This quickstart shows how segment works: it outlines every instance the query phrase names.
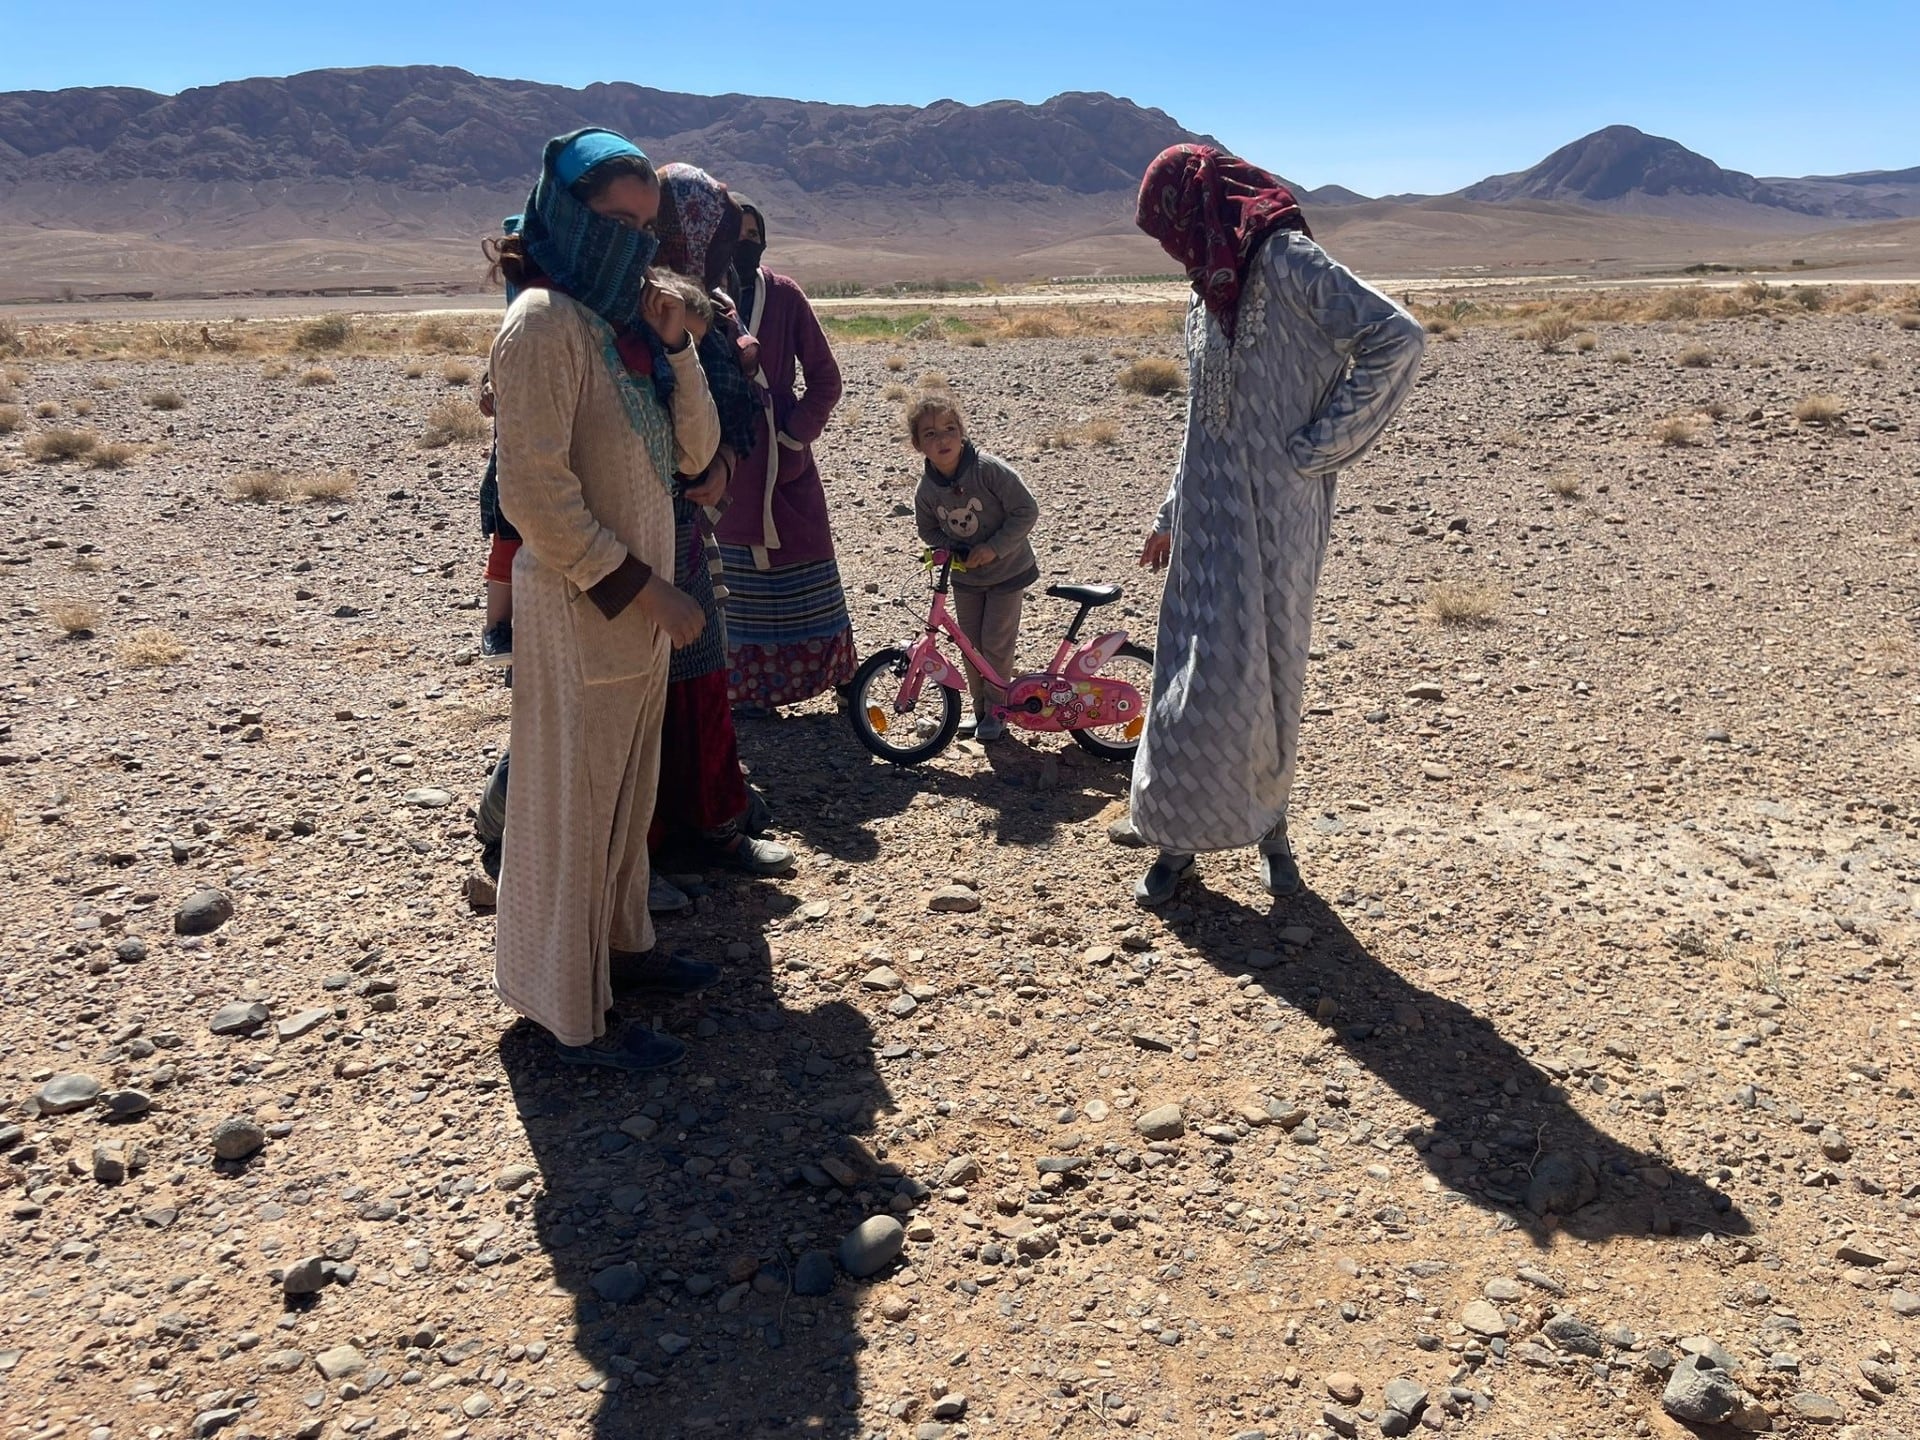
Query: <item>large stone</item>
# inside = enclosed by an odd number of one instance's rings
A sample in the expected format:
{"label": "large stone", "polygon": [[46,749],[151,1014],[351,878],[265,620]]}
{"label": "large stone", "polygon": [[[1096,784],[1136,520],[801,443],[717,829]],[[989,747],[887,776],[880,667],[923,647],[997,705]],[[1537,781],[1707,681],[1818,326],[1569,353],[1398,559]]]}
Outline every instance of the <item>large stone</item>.
{"label": "large stone", "polygon": [[235,1001],[220,1007],[211,1018],[210,1029],[218,1035],[248,1034],[265,1024],[270,1017],[270,1010],[263,1002],[248,1002]]}
{"label": "large stone", "polygon": [[36,1098],[40,1112],[49,1115],[63,1114],[84,1108],[94,1103],[103,1089],[99,1081],[88,1075],[77,1073],[68,1073],[55,1076],[46,1082],[37,1093]]}
{"label": "large stone", "polygon": [[1396,1378],[1388,1382],[1384,1389],[1384,1398],[1389,1409],[1412,1419],[1418,1419],[1428,1402],[1428,1388],[1408,1378]]}
{"label": "large stone", "polygon": [[928,899],[928,908],[932,911],[942,913],[971,913],[980,910],[980,898],[971,888],[961,885],[949,885],[936,890]]}
{"label": "large stone", "polygon": [[316,1255],[304,1258],[286,1270],[282,1282],[283,1293],[290,1297],[300,1297],[318,1293],[326,1282],[326,1258]]}
{"label": "large stone", "polygon": [[217,1124],[212,1135],[212,1147],[217,1158],[227,1161],[242,1161],[253,1155],[264,1146],[266,1139],[264,1129],[249,1117],[231,1117]]}
{"label": "large stone", "polygon": [[1185,1133],[1184,1115],[1179,1105],[1170,1103],[1150,1110],[1137,1117],[1134,1127],[1142,1136],[1150,1140],[1168,1140],[1180,1137]]}
{"label": "large stone", "polygon": [[1462,1322],[1468,1330],[1485,1337],[1505,1337],[1509,1331],[1509,1326],[1499,1310],[1492,1303],[1477,1299],[1467,1304],[1462,1313]]}
{"label": "large stone", "polygon": [[1570,1215],[1597,1197],[1598,1183],[1592,1169],[1579,1157],[1563,1152],[1554,1152],[1544,1157],[1536,1166],[1525,1196],[1526,1207],[1535,1215]]}
{"label": "large stone", "polygon": [[838,1256],[842,1268],[857,1278],[867,1278],[881,1271],[900,1254],[905,1242],[905,1230],[900,1221],[892,1216],[874,1216],[864,1221],[844,1237],[839,1247]]}
{"label": "large stone", "polygon": [[232,918],[235,909],[231,900],[223,891],[211,888],[203,888],[190,893],[177,908],[174,923],[175,933],[191,936],[208,934],[216,930]]}

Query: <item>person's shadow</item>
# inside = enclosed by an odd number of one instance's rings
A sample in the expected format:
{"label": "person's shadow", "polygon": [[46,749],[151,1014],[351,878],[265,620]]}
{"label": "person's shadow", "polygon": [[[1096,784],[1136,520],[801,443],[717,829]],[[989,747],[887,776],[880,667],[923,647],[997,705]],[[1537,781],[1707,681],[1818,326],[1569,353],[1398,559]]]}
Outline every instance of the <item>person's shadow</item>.
{"label": "person's shadow", "polygon": [[[898,1169],[860,1139],[891,1100],[875,1067],[870,1026],[859,1010],[838,1002],[803,1011],[782,1008],[770,982],[766,945],[755,944],[751,958],[729,964],[721,987],[661,1012],[623,1000],[620,1011],[680,1033],[690,1050],[679,1067],[650,1076],[566,1067],[553,1060],[545,1033],[522,1021],[501,1040],[500,1055],[539,1170],[522,1193],[556,1284],[573,1295],[574,1334],[551,1345],[560,1352],[552,1386],[579,1394],[596,1440],[670,1440],[701,1435],[731,1440],[800,1434],[826,1440],[858,1434],[857,1314],[865,1286],[830,1261],[844,1235],[870,1216],[891,1215],[912,1224]],[[669,928],[661,943],[717,949]]]}
{"label": "person's shadow", "polygon": [[1673,1168],[1670,1159],[1622,1143],[1594,1126],[1569,1101],[1564,1085],[1598,1085],[1617,1102],[1664,1114],[1657,1079],[1621,1090],[1599,1073],[1612,1062],[1601,1056],[1544,1057],[1536,1066],[1479,1013],[1416,985],[1369,952],[1331,907],[1309,890],[1262,913],[1193,882],[1183,889],[1164,919],[1189,947],[1228,974],[1255,976],[1259,987],[1323,1027],[1332,1058],[1277,1086],[1284,1124],[1349,1129],[1363,1121],[1363,1107],[1347,1092],[1341,1056],[1433,1119],[1411,1134],[1417,1153],[1452,1197],[1503,1214],[1541,1243],[1554,1228],[1589,1240],[1616,1235],[1697,1233],[1746,1234],[1750,1227],[1727,1195]]}

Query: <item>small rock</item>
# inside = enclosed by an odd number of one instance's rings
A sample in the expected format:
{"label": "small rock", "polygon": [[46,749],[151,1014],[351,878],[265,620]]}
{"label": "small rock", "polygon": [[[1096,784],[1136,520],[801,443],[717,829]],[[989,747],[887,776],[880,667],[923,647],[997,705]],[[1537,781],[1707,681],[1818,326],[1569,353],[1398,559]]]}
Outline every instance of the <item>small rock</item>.
{"label": "small rock", "polygon": [[1388,1382],[1384,1390],[1384,1398],[1389,1409],[1412,1419],[1418,1419],[1428,1402],[1428,1389],[1409,1378],[1396,1378]]}
{"label": "small rock", "polygon": [[129,1169],[127,1157],[118,1146],[99,1145],[94,1147],[92,1155],[92,1172],[94,1180],[103,1184],[116,1185],[125,1182]]}
{"label": "small rock", "polygon": [[1364,1388],[1358,1378],[1349,1372],[1337,1371],[1326,1375],[1324,1383],[1329,1394],[1336,1400],[1349,1406],[1358,1404],[1364,1394]]}
{"label": "small rock", "polygon": [[124,1089],[107,1093],[101,1102],[109,1118],[116,1121],[132,1119],[147,1113],[152,1107],[152,1097],[137,1089]]}
{"label": "small rock", "polygon": [[444,808],[451,804],[454,798],[448,791],[435,787],[422,787],[406,791],[401,798],[404,804],[419,808],[435,809]]}
{"label": "small rock", "polygon": [[927,901],[928,910],[939,913],[971,913],[979,910],[981,903],[978,894],[969,887],[962,885],[949,885],[936,890]]}
{"label": "small rock", "polygon": [[490,1413],[493,1407],[493,1401],[483,1393],[475,1392],[465,1397],[461,1404],[461,1412],[470,1419],[482,1418]]}
{"label": "small rock", "polygon": [[1668,1414],[1688,1424],[1703,1425],[1729,1423],[1743,1429],[1765,1430],[1771,1425],[1766,1413],[1728,1374],[1703,1355],[1691,1355],[1676,1366],[1663,1391],[1661,1402]]}
{"label": "small rock", "polygon": [[299,1039],[331,1018],[332,1012],[326,1009],[312,1008],[300,1012],[278,1023],[276,1027],[276,1035],[283,1042]]}
{"label": "small rock", "polygon": [[231,1117],[219,1123],[213,1130],[212,1144],[215,1155],[221,1160],[240,1161],[250,1157],[263,1147],[267,1137],[262,1127],[249,1117]]}
{"label": "small rock", "polygon": [[949,1422],[961,1420],[966,1413],[970,1400],[964,1393],[951,1393],[941,1397],[935,1402],[931,1413],[936,1420]]}
{"label": "small rock", "polygon": [[77,1073],[68,1073],[55,1076],[47,1081],[37,1093],[36,1098],[41,1114],[56,1115],[76,1111],[94,1103],[103,1089],[99,1081],[88,1075]]}
{"label": "small rock", "polygon": [[1889,1296],[1889,1307],[1893,1313],[1904,1318],[1911,1318],[1920,1314],[1920,1295],[1901,1288],[1895,1288]]}
{"label": "small rock", "polygon": [[330,1381],[337,1381],[360,1373],[366,1366],[365,1357],[353,1346],[340,1346],[323,1352],[315,1357],[315,1363],[322,1376]]}
{"label": "small rock", "polygon": [[1681,1338],[1678,1346],[1684,1355],[1703,1357],[1714,1367],[1732,1373],[1737,1373],[1741,1368],[1740,1360],[1711,1337],[1700,1335]]}
{"label": "small rock", "polygon": [[203,935],[215,931],[232,918],[235,909],[231,900],[223,891],[211,888],[202,888],[191,893],[179,904],[174,919],[174,929],[177,934],[189,936]]}
{"label": "small rock", "polygon": [[255,1030],[270,1018],[270,1010],[264,1003],[235,1001],[221,1007],[211,1018],[210,1029],[216,1035],[248,1034]]}
{"label": "small rock", "polygon": [[511,1192],[518,1189],[538,1174],[536,1167],[524,1164],[515,1164],[504,1167],[496,1176],[494,1182],[496,1188],[505,1192]]}
{"label": "small rock", "polygon": [[1838,1162],[1842,1162],[1850,1159],[1853,1153],[1850,1145],[1841,1131],[1834,1126],[1826,1126],[1820,1133],[1818,1138],[1821,1151],[1826,1158]]}
{"label": "small rock", "polygon": [[137,937],[129,936],[122,939],[115,948],[115,957],[121,964],[134,964],[142,962],[148,958],[149,950],[145,941]]}
{"label": "small rock", "polygon": [[303,1259],[285,1271],[282,1281],[282,1292],[289,1297],[299,1297],[318,1293],[326,1282],[326,1259],[322,1256],[314,1255]]}
{"label": "small rock", "polygon": [[637,1299],[644,1289],[644,1278],[634,1262],[624,1262],[604,1268],[593,1275],[590,1282],[592,1289],[602,1299],[613,1304],[628,1304]]}
{"label": "small rock", "polygon": [[875,968],[862,977],[861,983],[865,988],[878,991],[899,991],[904,983],[900,976],[888,966],[881,965]]}
{"label": "small rock", "polygon": [[1179,1105],[1170,1103],[1150,1110],[1137,1117],[1134,1128],[1148,1140],[1168,1140],[1180,1137],[1185,1133],[1184,1117]]}
{"label": "small rock", "polygon": [[878,1273],[898,1256],[905,1243],[905,1230],[900,1221],[892,1216],[874,1216],[863,1222],[843,1238],[837,1255],[843,1269],[856,1278],[866,1278]]}
{"label": "small rock", "polygon": [[826,1251],[815,1250],[802,1253],[794,1267],[792,1284],[795,1294],[806,1297],[822,1297],[832,1293],[835,1281],[833,1258]]}
{"label": "small rock", "polygon": [[1816,1424],[1830,1424],[1842,1422],[1846,1416],[1841,1406],[1831,1398],[1815,1392],[1802,1392],[1791,1397],[1788,1402],[1788,1408],[1801,1419]]}
{"label": "small rock", "polygon": [[1484,1300],[1475,1300],[1468,1303],[1462,1313],[1462,1322],[1469,1330],[1486,1337],[1505,1337],[1509,1332],[1509,1326],[1497,1307]]}
{"label": "small rock", "polygon": [[1563,1314],[1550,1317],[1542,1327],[1543,1333],[1561,1350],[1596,1358],[1604,1354],[1601,1338],[1588,1326],[1573,1316]]}
{"label": "small rock", "polygon": [[1527,1189],[1525,1203],[1534,1215],[1570,1215],[1598,1196],[1598,1181],[1583,1159],[1564,1152],[1554,1152],[1541,1159],[1537,1164]]}
{"label": "small rock", "polygon": [[1133,827],[1130,818],[1124,816],[1108,824],[1107,833],[1110,843],[1127,848],[1140,848],[1145,846],[1146,842]]}
{"label": "small rock", "polygon": [[196,1416],[193,1423],[193,1433],[197,1440],[203,1440],[241,1419],[244,1413],[240,1408],[222,1408],[203,1411]]}
{"label": "small rock", "polygon": [[1445,692],[1440,685],[1432,683],[1421,683],[1410,687],[1404,692],[1407,698],[1421,701],[1436,702],[1445,700]]}

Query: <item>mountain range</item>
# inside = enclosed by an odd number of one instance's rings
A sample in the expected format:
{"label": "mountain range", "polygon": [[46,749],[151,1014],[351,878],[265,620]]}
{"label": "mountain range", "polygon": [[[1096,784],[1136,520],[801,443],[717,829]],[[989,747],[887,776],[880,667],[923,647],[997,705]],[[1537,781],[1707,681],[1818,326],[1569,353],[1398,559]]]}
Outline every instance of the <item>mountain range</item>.
{"label": "mountain range", "polygon": [[[0,240],[10,252],[0,299],[108,293],[211,294],[310,289],[458,288],[477,276],[478,241],[521,203],[542,141],[579,125],[604,124],[633,136],[652,156],[702,164],[767,208],[776,260],[807,279],[983,278],[1165,271],[1166,259],[1131,226],[1132,197],[1145,163],[1166,144],[1204,139],[1162,112],[1102,93],[1065,93],[1043,103],[856,107],[743,95],[699,96],[616,82],[574,89],[434,67],[377,67],[235,81],[170,95],[112,87],[0,94]],[[1451,195],[1369,198],[1335,184],[1302,193],[1316,227],[1358,263],[1402,269],[1531,269],[1733,259],[1791,238],[1822,256],[1845,256],[1849,231],[1890,229],[1901,249],[1920,210],[1920,170],[1766,180],[1726,169],[1670,140],[1614,125],[1560,148],[1530,170],[1489,178]]]}

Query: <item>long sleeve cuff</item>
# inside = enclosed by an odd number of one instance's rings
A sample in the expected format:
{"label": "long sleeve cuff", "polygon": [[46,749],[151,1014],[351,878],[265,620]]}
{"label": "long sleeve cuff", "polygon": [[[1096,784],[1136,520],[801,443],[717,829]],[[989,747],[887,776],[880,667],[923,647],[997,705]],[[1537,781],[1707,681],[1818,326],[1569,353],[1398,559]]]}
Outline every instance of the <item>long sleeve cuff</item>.
{"label": "long sleeve cuff", "polygon": [[588,596],[607,619],[612,620],[629,607],[653,577],[653,569],[629,553],[614,570],[587,591]]}

